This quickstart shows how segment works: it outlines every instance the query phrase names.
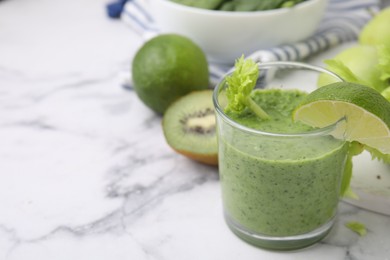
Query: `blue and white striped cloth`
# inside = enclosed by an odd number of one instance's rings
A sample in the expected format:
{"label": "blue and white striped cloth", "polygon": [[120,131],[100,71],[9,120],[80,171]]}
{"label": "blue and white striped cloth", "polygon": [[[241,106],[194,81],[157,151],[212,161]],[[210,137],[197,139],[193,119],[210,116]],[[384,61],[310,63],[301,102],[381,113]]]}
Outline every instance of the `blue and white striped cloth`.
{"label": "blue and white striped cloth", "polygon": [[[302,60],[341,43],[356,40],[360,31],[365,24],[371,19],[373,14],[379,11],[380,7],[380,0],[329,0],[326,12],[315,34],[307,39],[297,43],[273,47],[273,48],[259,50],[247,57],[259,62],[266,61],[293,61]],[[159,28],[148,10],[150,10],[148,6],[148,0],[130,0],[125,4],[120,18],[141,36],[145,41],[155,36],[160,33]],[[231,67],[218,64],[210,64],[210,81],[213,86]],[[131,81],[126,87],[131,88]]]}

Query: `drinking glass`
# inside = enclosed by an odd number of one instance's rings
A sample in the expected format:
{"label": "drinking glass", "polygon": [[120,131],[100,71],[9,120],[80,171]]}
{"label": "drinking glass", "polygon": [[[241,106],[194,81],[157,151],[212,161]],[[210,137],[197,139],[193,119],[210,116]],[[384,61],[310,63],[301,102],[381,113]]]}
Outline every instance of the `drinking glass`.
{"label": "drinking glass", "polygon": [[[218,144],[219,148],[219,170],[225,221],[231,230],[240,238],[254,245],[265,248],[279,250],[288,250],[302,248],[317,242],[326,236],[333,225],[339,200],[340,183],[343,173],[347,155],[348,145],[345,141],[334,138],[332,134],[338,131],[339,122],[324,128],[295,133],[287,131],[267,132],[254,129],[245,126],[234,120],[225,113],[225,108],[228,102],[225,94],[227,86],[225,76],[214,90],[213,100],[216,112]],[[320,74],[326,75],[328,81],[343,81],[336,74],[319,67],[297,62],[268,62],[259,64],[259,76],[256,87],[266,89],[297,89],[310,92],[316,88],[317,79]]]}

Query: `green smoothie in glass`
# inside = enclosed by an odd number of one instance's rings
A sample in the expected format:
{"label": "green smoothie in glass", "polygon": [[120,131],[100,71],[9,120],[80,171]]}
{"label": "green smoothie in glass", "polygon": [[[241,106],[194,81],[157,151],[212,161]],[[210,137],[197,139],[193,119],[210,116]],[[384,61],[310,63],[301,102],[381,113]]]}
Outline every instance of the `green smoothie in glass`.
{"label": "green smoothie in glass", "polygon": [[[292,120],[292,113],[307,92],[294,89],[279,88],[279,83],[268,88],[266,83],[260,83],[264,89],[250,91],[248,103],[241,94],[229,99],[229,95],[226,91],[228,84],[224,79],[216,89],[214,97],[217,114],[219,153],[219,167],[225,218],[232,231],[248,242],[265,248],[286,250],[305,247],[323,238],[331,228],[339,199],[340,184],[347,156],[348,144],[341,140],[336,139],[330,134],[336,129],[336,125],[321,129],[315,129]],[[229,102],[235,102],[241,98],[247,105],[237,110],[229,109]],[[289,66],[288,70],[304,70],[300,65],[294,68]],[[259,81],[267,79],[267,74],[260,75]],[[275,73],[268,68],[264,67],[263,72]],[[241,90],[237,93],[244,93],[248,90]],[[288,80],[281,85],[288,84]],[[258,106],[261,111],[256,111]]]}

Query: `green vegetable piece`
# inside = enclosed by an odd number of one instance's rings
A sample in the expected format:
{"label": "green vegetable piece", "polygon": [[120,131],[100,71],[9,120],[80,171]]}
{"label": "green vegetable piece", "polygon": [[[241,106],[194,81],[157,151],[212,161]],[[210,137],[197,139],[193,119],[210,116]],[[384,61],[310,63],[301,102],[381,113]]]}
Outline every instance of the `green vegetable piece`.
{"label": "green vegetable piece", "polygon": [[363,236],[367,234],[367,231],[365,225],[359,222],[354,221],[350,221],[345,224],[345,226],[361,236]]}
{"label": "green vegetable piece", "polygon": [[257,9],[255,10],[268,10],[280,8],[286,0],[261,0],[263,1],[258,1]]}
{"label": "green vegetable piece", "polygon": [[184,5],[200,8],[205,9],[215,9],[221,5],[224,0],[172,0],[170,1],[175,2]]}
{"label": "green vegetable piece", "polygon": [[372,18],[363,28],[360,33],[359,38],[359,43],[366,45],[378,45],[382,44],[390,46],[390,26],[389,28],[390,20],[390,7],[385,7],[387,8],[383,9]]}
{"label": "green vegetable piece", "polygon": [[214,10],[233,11],[243,11],[241,12],[250,11],[255,11],[268,10],[294,6],[294,5],[307,0],[169,0],[180,4],[198,8]]}
{"label": "green vegetable piece", "polygon": [[257,9],[258,3],[260,1],[256,0],[232,0],[231,3],[233,4],[234,8],[233,10],[236,11],[240,11],[244,12],[249,11],[254,11]]}
{"label": "green vegetable piece", "polygon": [[291,1],[286,1],[282,4],[281,8],[290,8],[300,3],[306,1],[304,0],[289,0]]}
{"label": "green vegetable piece", "polygon": [[253,60],[249,59],[244,60],[244,56],[241,56],[235,63],[235,69],[231,75],[226,78],[226,82],[228,86],[226,93],[228,101],[228,105],[225,109],[225,112],[231,112],[240,113],[246,108],[248,108],[260,118],[263,119],[268,119],[269,115],[259,106],[251,99],[250,94],[255,86],[259,75],[259,70],[257,64]]}
{"label": "green vegetable piece", "polygon": [[225,2],[220,8],[219,10],[224,11],[234,11],[235,7],[234,2]]}
{"label": "green vegetable piece", "polygon": [[352,160],[353,157],[362,153],[364,149],[364,145],[354,141],[349,144],[349,148],[347,158],[341,183],[340,194],[341,196],[356,199],[358,198],[357,195],[353,193],[353,192],[350,188],[350,181],[351,183],[353,165]]}
{"label": "green vegetable piece", "polygon": [[355,75],[342,61],[335,59],[332,60],[325,60],[324,63],[326,63],[332,71],[339,75],[341,77],[346,81],[365,85],[370,85],[362,79]]}
{"label": "green vegetable piece", "polygon": [[[380,92],[389,86],[389,82],[381,79],[386,71],[389,72],[390,68],[385,66],[390,59],[390,54],[385,55],[386,50],[382,48],[381,52],[384,54],[379,53],[379,50],[377,46],[361,45],[356,45],[339,53],[331,60],[326,60],[327,68],[342,77],[344,80],[368,86],[375,89]],[[334,82],[334,80],[324,73],[319,78],[318,84],[321,86]],[[383,63],[382,69],[378,63]]]}
{"label": "green vegetable piece", "polygon": [[380,75],[381,80],[386,81],[390,87],[390,45],[388,46],[383,45],[379,45],[377,48],[379,56],[378,61],[378,67],[381,73],[381,77]]}
{"label": "green vegetable piece", "polygon": [[290,8],[302,2],[307,1],[305,0],[261,0],[263,1],[258,1],[257,10],[268,10],[282,8]]}
{"label": "green vegetable piece", "polygon": [[282,4],[282,8],[289,8],[295,5],[295,2],[293,1],[288,1]]}

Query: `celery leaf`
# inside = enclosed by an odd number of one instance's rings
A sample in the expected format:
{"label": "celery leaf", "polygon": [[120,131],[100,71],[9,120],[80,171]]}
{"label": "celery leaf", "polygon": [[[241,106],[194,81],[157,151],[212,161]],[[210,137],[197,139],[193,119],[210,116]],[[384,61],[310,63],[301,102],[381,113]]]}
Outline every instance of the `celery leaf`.
{"label": "celery leaf", "polygon": [[382,153],[376,149],[372,148],[368,146],[365,146],[365,150],[366,150],[370,153],[373,160],[376,160],[384,162],[382,163],[390,164],[390,154],[386,154]]}
{"label": "celery leaf", "polygon": [[240,113],[247,107],[258,116],[263,119],[269,118],[265,111],[259,106],[251,99],[250,95],[256,84],[257,79],[259,75],[259,70],[257,64],[251,59],[244,59],[244,56],[242,56],[235,62],[235,69],[231,75],[226,78],[226,82],[228,87],[226,90],[226,95],[228,100],[228,104],[225,110],[227,112],[231,112]]}

